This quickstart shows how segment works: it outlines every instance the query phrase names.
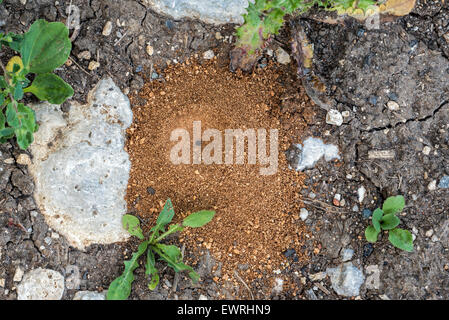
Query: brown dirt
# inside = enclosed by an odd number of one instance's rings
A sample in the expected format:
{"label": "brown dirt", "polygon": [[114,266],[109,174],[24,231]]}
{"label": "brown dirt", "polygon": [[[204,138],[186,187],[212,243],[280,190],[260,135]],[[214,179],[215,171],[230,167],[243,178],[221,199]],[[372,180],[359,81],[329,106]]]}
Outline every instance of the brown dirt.
{"label": "brown dirt", "polygon": [[[179,241],[187,243],[187,251],[193,251],[198,257],[208,248],[216,260],[222,263],[221,278],[215,276],[213,281],[231,280],[237,283],[233,270],[238,270],[241,277],[248,283],[256,279],[269,282],[273,280],[275,269],[283,270],[289,264],[282,252],[295,248],[299,261],[305,261],[307,255],[302,247],[306,233],[305,226],[299,218],[299,192],[303,186],[304,176],[288,168],[284,153],[292,140],[301,140],[301,134],[314,114],[302,112],[310,103],[303,91],[295,85],[294,68],[281,68],[270,63],[265,69],[259,69],[252,75],[233,74],[215,60],[202,63],[193,60],[165,69],[165,82],[147,81],[139,96],[131,98],[134,115],[134,124],[128,130],[127,148],[132,164],[127,194],[128,209],[135,211],[149,226],[153,224],[166,198],[172,199],[176,213],[174,221],[179,221],[190,213],[204,209],[214,209],[216,214],[212,222],[202,228],[185,230],[179,237]],[[259,172],[260,165],[245,164],[237,165],[173,164],[170,160],[170,149],[177,143],[170,141],[171,132],[179,127],[189,131],[191,138],[193,121],[202,121],[202,129],[215,128],[224,134],[224,129],[272,128],[279,129],[279,166],[276,174],[262,176]],[[240,265],[249,265],[245,271],[236,268]],[[155,192],[148,192],[150,186]]]}

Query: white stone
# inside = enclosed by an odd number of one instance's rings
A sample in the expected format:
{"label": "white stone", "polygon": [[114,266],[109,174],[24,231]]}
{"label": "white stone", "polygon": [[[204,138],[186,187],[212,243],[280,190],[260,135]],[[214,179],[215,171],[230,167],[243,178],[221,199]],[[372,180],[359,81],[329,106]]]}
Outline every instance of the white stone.
{"label": "white stone", "polygon": [[133,120],[128,98],[124,96],[110,78],[99,82],[89,96],[87,105],[72,103],[68,116],[64,118],[59,106],[44,103],[33,107],[40,127],[31,146],[33,161],[29,168],[35,182],[35,199],[49,226],[60,234],[65,236],[71,245],[81,250],[93,243],[111,243],[125,240],[130,236],[122,227],[121,218],[127,211],[125,196],[129,175],[130,163],[128,154],[124,150],[125,132]]}
{"label": "white stone", "polygon": [[208,300],[208,299],[205,295],[201,294],[200,295],[198,300]]}
{"label": "white stone", "polygon": [[4,288],[5,286],[5,279],[4,278],[0,278],[0,287]]}
{"label": "white stone", "polygon": [[350,297],[359,295],[359,290],[365,279],[363,273],[357,268],[353,266],[351,262],[347,262],[335,268],[328,268],[326,271],[330,277],[333,290],[339,295],[346,296]]}
{"label": "white stone", "polygon": [[359,187],[357,191],[358,195],[358,199],[359,203],[362,203],[364,199],[366,194],[366,190],[364,186],[360,186],[362,187]]}
{"label": "white stone", "polygon": [[433,229],[429,229],[425,234],[425,236],[429,238],[430,237],[433,235]]}
{"label": "white stone", "polygon": [[343,249],[341,253],[341,257],[343,262],[347,262],[347,261],[351,260],[354,254],[354,250],[350,248],[345,248],[347,249]]}
{"label": "white stone", "polygon": [[388,101],[387,105],[388,109],[392,111],[396,111],[400,108],[398,103],[394,101]]}
{"label": "white stone", "polygon": [[76,292],[74,297],[73,300],[106,300],[106,291],[99,293],[100,292],[90,291],[79,291],[77,292]]}
{"label": "white stone", "polygon": [[283,49],[280,47],[278,48],[277,48],[275,52],[276,54],[276,58],[277,62],[278,62],[285,65],[290,63],[291,59],[290,60],[290,55]]}
{"label": "white stone", "polygon": [[17,286],[18,300],[59,300],[62,298],[64,290],[64,277],[60,273],[53,270],[38,268],[27,273],[19,285]]}
{"label": "white stone", "polygon": [[194,19],[198,19],[204,22],[217,25],[231,23],[240,24],[244,23],[242,14],[246,13],[245,7],[246,9],[248,6],[248,0],[144,0],[143,3],[151,9],[157,12],[171,16],[176,20],[178,20],[186,17]]}
{"label": "white stone", "polygon": [[424,146],[423,150],[422,151],[423,154],[425,155],[429,155],[431,150],[432,149],[428,146]]}
{"label": "white stone", "polygon": [[276,293],[280,293],[284,290],[283,289],[284,280],[280,278],[275,278],[275,286],[273,287],[273,291]]}
{"label": "white stone", "polygon": [[428,190],[430,191],[434,191],[436,188],[437,182],[436,180],[432,180],[428,185]]}
{"label": "white stone", "polygon": [[305,221],[307,218],[309,214],[308,210],[304,208],[301,208],[300,211],[300,217],[302,221]]}
{"label": "white stone", "polygon": [[327,123],[332,125],[341,126],[343,122],[343,118],[341,113],[337,110],[335,109],[331,109],[327,112],[326,119],[326,123]]}
{"label": "white stone", "polygon": [[318,160],[324,156],[325,160],[328,161],[335,159],[340,159],[340,156],[338,154],[338,147],[332,144],[325,144],[320,138],[310,137],[303,141],[303,145],[297,144],[295,145],[301,152],[298,163],[295,169],[298,171],[301,171],[307,168],[312,168]]}
{"label": "white stone", "polygon": [[20,282],[22,280],[24,273],[24,271],[19,267],[17,267],[17,268],[14,275],[13,280],[13,281],[18,282]]}
{"label": "white stone", "polygon": [[380,287],[380,273],[379,266],[377,265],[370,265],[366,267],[366,270],[367,278],[365,284],[365,285],[367,289],[374,289],[378,290]]}
{"label": "white stone", "polygon": [[203,59],[209,60],[213,58],[214,58],[215,54],[214,54],[213,50],[207,50],[207,51],[203,53]]}

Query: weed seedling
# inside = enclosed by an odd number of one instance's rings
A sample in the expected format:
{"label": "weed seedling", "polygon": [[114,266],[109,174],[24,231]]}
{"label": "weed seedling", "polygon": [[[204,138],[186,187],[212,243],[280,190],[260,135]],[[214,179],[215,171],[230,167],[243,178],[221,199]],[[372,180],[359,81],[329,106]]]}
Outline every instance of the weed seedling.
{"label": "weed seedling", "polygon": [[133,272],[139,266],[138,260],[146,251],[145,273],[149,280],[148,288],[153,291],[159,283],[159,275],[156,266],[156,256],[167,263],[175,272],[188,271],[191,279],[195,284],[199,279],[199,275],[189,266],[183,263],[181,250],[177,246],[162,244],[161,241],[174,232],[181,231],[186,227],[190,227],[194,228],[201,227],[210,222],[216,212],[204,210],[193,213],[186,217],[181,224],[171,224],[165,232],[165,228],[172,220],[174,216],[174,211],[172,203],[170,199],[168,199],[159,215],[154,227],[150,229],[149,236],[145,237],[140,226],[140,222],[137,217],[130,215],[124,215],[122,221],[124,228],[132,235],[137,237],[142,240],[136,252],[134,252],[130,260],[124,262],[125,266],[124,272],[110,284],[107,295],[107,300],[124,300],[128,298],[131,292],[131,287],[134,280]]}
{"label": "weed seedling", "polygon": [[[59,77],[52,73],[56,68],[64,64],[68,58],[71,50],[71,43],[68,36],[69,32],[66,26],[59,22],[48,22],[42,19],[34,22],[26,33],[22,34],[10,33],[6,34],[0,33],[0,49],[5,46],[19,53],[21,56],[13,56],[5,66],[0,62],[3,74],[0,78],[0,143],[4,143],[8,139],[16,136],[19,147],[24,150],[34,141],[33,135],[38,129],[35,119],[35,113],[31,108],[19,102],[27,92],[34,94],[38,99],[47,101],[54,104],[61,104],[69,97],[73,95],[73,88]],[[26,77],[34,73],[34,78],[32,82]]]}
{"label": "weed seedling", "polygon": [[399,195],[387,198],[383,204],[382,209],[378,208],[373,212],[372,219],[372,225],[368,226],[365,231],[365,236],[368,242],[374,243],[378,240],[378,236],[381,230],[387,230],[389,234],[388,238],[392,245],[398,248],[409,252],[413,252],[413,241],[412,234],[407,230],[396,228],[400,223],[400,219],[395,215],[402,211],[405,205],[405,201],[403,196]]}

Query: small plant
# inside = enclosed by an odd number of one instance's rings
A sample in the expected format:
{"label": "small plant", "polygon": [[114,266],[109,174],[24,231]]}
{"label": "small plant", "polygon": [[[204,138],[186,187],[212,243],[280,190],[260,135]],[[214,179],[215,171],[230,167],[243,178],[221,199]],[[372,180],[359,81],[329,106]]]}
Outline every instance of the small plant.
{"label": "small plant", "polygon": [[288,14],[302,14],[307,12],[313,7],[317,7],[327,11],[335,11],[339,16],[343,16],[347,15],[362,21],[375,14],[382,13],[397,16],[401,16],[409,13],[414,7],[416,0],[255,0],[254,3],[249,2],[247,13],[243,15],[244,19],[244,24],[236,29],[237,40],[235,46],[231,54],[231,69],[235,70],[239,68],[245,71],[250,71],[270,37],[278,33],[284,22],[284,17]]}
{"label": "small plant", "polygon": [[[0,62],[3,74],[0,78],[0,143],[4,143],[8,139],[16,136],[19,147],[24,150],[34,141],[33,135],[38,129],[35,119],[35,113],[31,108],[19,102],[28,91],[38,98],[56,104],[61,104],[69,97],[73,95],[72,87],[52,72],[67,61],[71,50],[71,43],[68,36],[69,32],[65,25],[59,22],[48,22],[42,19],[34,22],[26,33],[22,34],[10,33],[6,34],[0,33],[0,49],[5,46],[19,53],[21,56],[13,56],[5,66]],[[26,77],[34,73],[34,78],[32,82]]]}
{"label": "small plant", "polygon": [[402,211],[405,205],[405,201],[403,196],[399,195],[387,198],[383,204],[382,209],[378,208],[373,212],[372,219],[372,225],[368,226],[365,231],[365,236],[368,241],[374,243],[378,240],[378,236],[381,230],[387,230],[389,233],[389,240],[393,246],[405,251],[412,252],[413,250],[413,241],[412,234],[407,230],[396,228],[400,223],[400,219],[395,215]]}
{"label": "small plant", "polygon": [[181,231],[186,227],[190,227],[194,228],[201,227],[210,222],[216,212],[204,210],[193,213],[186,217],[181,224],[171,224],[165,232],[165,227],[170,223],[174,216],[174,211],[172,203],[170,199],[168,199],[159,215],[155,226],[151,228],[149,236],[145,238],[138,219],[134,216],[130,215],[124,215],[122,221],[124,227],[131,235],[135,236],[144,241],[140,244],[136,252],[134,252],[130,260],[124,262],[125,266],[124,272],[110,284],[107,295],[107,300],[124,300],[128,298],[131,292],[131,287],[134,280],[133,272],[139,266],[138,261],[140,256],[147,252],[145,265],[146,271],[145,273],[149,279],[148,288],[153,291],[159,283],[159,276],[155,261],[156,254],[162,260],[166,262],[176,272],[187,270],[191,279],[195,284],[199,279],[199,275],[189,266],[183,263],[181,250],[174,245],[170,245],[162,244],[161,241],[169,235],[177,231]]}

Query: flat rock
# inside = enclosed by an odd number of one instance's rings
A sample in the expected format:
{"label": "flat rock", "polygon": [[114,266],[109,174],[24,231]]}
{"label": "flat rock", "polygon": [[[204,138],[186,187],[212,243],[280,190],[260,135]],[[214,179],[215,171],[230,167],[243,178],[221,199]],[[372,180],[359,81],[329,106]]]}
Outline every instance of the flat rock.
{"label": "flat rock", "polygon": [[335,268],[329,268],[325,271],[330,277],[331,282],[334,290],[338,295],[350,297],[359,295],[359,290],[365,279],[363,273],[350,262],[347,262]]}
{"label": "flat rock", "polygon": [[31,149],[33,160],[29,168],[35,182],[34,197],[49,226],[60,234],[64,235],[72,246],[82,250],[94,243],[106,244],[125,240],[129,237],[121,225],[121,217],[127,210],[124,198],[129,177],[130,163],[128,154],[124,151],[125,131],[132,122],[132,113],[128,99],[109,78],[100,81],[88,96],[88,104],[84,105],[72,102],[69,113],[63,116],[59,106],[46,103],[34,106],[37,120],[40,126]]}
{"label": "flat rock", "polygon": [[60,273],[53,270],[39,268],[26,273],[21,282],[17,287],[18,296],[17,300],[59,300],[62,298],[64,290],[64,277]]}
{"label": "flat rock", "polygon": [[241,24],[243,23],[243,19],[242,14],[246,13],[245,8],[248,8],[248,0],[144,0],[143,2],[146,6],[159,13],[168,15],[177,20],[184,18],[198,19],[206,23],[218,25],[230,23]]}

